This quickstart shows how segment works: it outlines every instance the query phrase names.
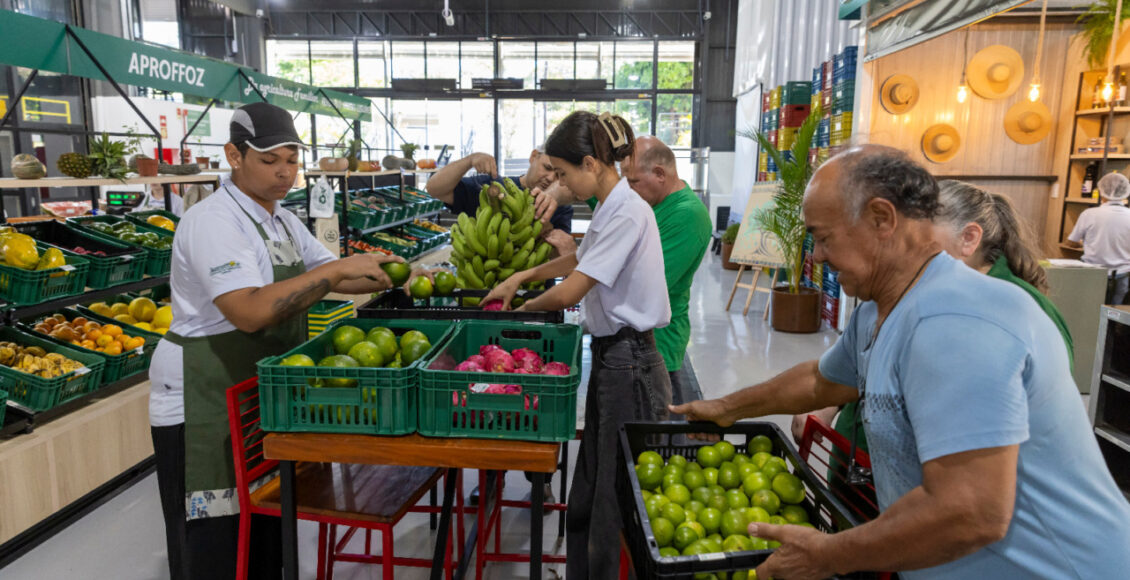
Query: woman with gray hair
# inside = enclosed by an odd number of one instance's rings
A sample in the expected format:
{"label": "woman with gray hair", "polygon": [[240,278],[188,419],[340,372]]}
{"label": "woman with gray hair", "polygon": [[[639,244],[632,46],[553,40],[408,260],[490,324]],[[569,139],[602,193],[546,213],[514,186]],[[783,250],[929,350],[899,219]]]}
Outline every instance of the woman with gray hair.
{"label": "woman with gray hair", "polygon": [[1103,203],[1097,207],[1087,209],[1081,213],[1067,241],[1068,245],[1083,249],[1082,261],[1103,266],[1115,271],[1114,286],[1110,294],[1112,304],[1123,304],[1128,294],[1130,275],[1130,210],[1124,203],[1130,195],[1130,181],[1121,174],[1112,171],[1099,180],[1098,187]]}

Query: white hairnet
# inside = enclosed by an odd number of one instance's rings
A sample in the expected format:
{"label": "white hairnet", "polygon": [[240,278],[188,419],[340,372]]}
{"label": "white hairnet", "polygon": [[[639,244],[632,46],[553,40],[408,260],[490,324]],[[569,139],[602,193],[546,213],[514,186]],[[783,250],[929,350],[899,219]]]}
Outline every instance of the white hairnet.
{"label": "white hairnet", "polygon": [[1115,201],[1127,199],[1130,195],[1130,181],[1123,175],[1116,172],[1111,172],[1101,178],[1098,183],[1099,194],[1104,198]]}

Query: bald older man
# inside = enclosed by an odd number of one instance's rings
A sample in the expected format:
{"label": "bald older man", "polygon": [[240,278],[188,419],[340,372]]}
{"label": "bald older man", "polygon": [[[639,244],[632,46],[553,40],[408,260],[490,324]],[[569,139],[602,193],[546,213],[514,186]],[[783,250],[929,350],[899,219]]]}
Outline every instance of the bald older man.
{"label": "bald older man", "polygon": [[897,570],[906,579],[1031,578],[1125,578],[1130,566],[1130,507],[1106,467],[1072,379],[1062,339],[1051,320],[1015,285],[982,275],[946,254],[932,237],[932,219],[938,211],[938,187],[933,177],[899,150],[868,145],[836,156],[815,172],[804,197],[804,216],[815,241],[815,259],[836,268],[844,291],[863,300],[839,340],[819,360],[803,363],[770,380],[715,400],[697,401],[672,410],[726,426],[744,417],[797,413],[857,401],[871,451],[874,480],[881,512],[875,520],[846,531],[828,535],[806,527],[751,524],[750,534],[783,544],[757,571],[759,578],[821,578],[863,570]]}

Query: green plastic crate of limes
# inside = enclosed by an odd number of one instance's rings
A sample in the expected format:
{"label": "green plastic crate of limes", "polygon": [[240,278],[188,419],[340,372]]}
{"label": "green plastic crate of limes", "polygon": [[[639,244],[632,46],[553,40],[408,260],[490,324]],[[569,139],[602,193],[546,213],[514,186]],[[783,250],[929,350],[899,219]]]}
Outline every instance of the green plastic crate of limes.
{"label": "green plastic crate of limes", "polygon": [[[322,334],[282,355],[261,360],[258,365],[262,428],[266,431],[287,432],[311,432],[386,435],[400,435],[414,433],[417,428],[417,396],[419,365],[445,340],[453,325],[452,321],[361,319],[350,318],[333,322]],[[387,327],[399,338],[412,329],[427,335],[431,348],[415,361],[403,368],[285,366],[282,361],[294,355],[306,355],[316,363],[336,352],[333,344],[335,331],[344,326],[354,326],[367,333],[375,327]]]}

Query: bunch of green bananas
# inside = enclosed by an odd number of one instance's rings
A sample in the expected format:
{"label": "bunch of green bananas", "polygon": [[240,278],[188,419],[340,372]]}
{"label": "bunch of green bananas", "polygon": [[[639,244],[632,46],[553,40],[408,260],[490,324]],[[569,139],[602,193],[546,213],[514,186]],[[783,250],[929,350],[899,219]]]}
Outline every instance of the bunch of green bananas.
{"label": "bunch of green bananas", "polygon": [[[463,213],[458,216],[458,223],[451,228],[453,250],[451,261],[457,268],[457,286],[466,289],[490,289],[517,272],[533,268],[547,261],[552,247],[539,237],[543,226],[542,222],[534,219],[534,200],[528,190],[519,189],[509,178],[500,183],[485,184],[480,191],[480,203],[475,218]],[[538,289],[544,287],[541,282],[528,285],[527,289]]]}

